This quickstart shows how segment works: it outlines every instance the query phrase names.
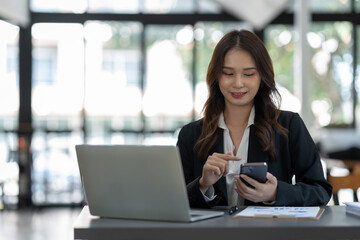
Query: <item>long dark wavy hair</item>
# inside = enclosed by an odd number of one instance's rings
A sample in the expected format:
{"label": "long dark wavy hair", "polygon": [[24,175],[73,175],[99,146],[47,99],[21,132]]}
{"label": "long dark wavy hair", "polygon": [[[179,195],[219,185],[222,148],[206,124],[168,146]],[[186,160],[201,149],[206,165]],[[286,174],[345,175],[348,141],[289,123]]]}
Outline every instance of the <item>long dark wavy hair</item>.
{"label": "long dark wavy hair", "polygon": [[287,129],[280,125],[277,120],[280,112],[279,108],[281,100],[281,96],[276,88],[275,84],[273,67],[271,59],[262,41],[253,33],[247,30],[235,31],[235,30],[226,34],[218,43],[215,48],[210,62],[208,68],[206,80],[209,91],[208,98],[203,109],[204,115],[202,132],[194,147],[195,153],[196,151],[200,160],[205,161],[216,141],[221,134],[221,130],[218,126],[219,117],[225,108],[225,100],[220,90],[218,80],[222,72],[225,56],[230,49],[241,49],[247,51],[253,58],[261,78],[261,83],[254,100],[255,108],[255,113],[254,126],[256,130],[256,134],[264,151],[268,151],[272,160],[276,159],[274,130],[277,131],[286,138],[288,133]]}

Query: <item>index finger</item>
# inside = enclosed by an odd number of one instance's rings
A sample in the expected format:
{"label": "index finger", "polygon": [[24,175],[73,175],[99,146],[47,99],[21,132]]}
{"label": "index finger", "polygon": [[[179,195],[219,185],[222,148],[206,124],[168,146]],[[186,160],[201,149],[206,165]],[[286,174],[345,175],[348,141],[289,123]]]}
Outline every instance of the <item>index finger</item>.
{"label": "index finger", "polygon": [[220,158],[227,161],[238,161],[242,159],[243,158],[227,154],[214,153],[214,155],[215,157]]}

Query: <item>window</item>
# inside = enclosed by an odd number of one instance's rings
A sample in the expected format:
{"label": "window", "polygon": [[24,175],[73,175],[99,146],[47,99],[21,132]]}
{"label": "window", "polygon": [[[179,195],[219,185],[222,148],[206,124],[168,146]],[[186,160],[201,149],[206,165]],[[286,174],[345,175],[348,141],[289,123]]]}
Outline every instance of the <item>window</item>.
{"label": "window", "polygon": [[313,12],[322,13],[330,13],[339,12],[343,13],[350,12],[351,10],[351,0],[312,0],[308,2],[310,7]]}
{"label": "window", "polygon": [[[230,30],[251,27],[243,22],[228,22],[233,18],[225,13],[218,2],[211,0],[139,0],[129,1],[97,0],[55,0],[31,0],[32,22],[33,65],[32,109],[32,126],[35,130],[32,141],[33,159],[33,199],[36,204],[55,203],[65,198],[74,203],[82,197],[78,174],[74,172],[76,159],[73,147],[76,143],[105,144],[176,144],[176,132],[185,124],[202,116],[202,111],[208,92],[205,80],[209,62],[216,44],[222,36]],[[308,35],[311,57],[310,101],[315,120],[314,125],[319,127],[341,124],[348,126],[360,119],[359,94],[355,96],[354,86],[359,93],[360,31],[355,12],[360,13],[360,0],[310,0],[309,5],[315,18]],[[282,109],[297,111],[301,105],[294,95],[294,45],[293,12],[291,8],[295,1],[290,1],[288,9],[261,32],[273,62],[276,79],[283,101]],[[1,36],[0,50],[6,49],[6,59],[0,61],[0,98],[12,99],[0,102],[0,128],[16,130],[19,105],[18,76],[18,27]],[[10,136],[13,147],[17,144],[16,134],[0,135],[0,142]],[[353,114],[355,104],[357,108],[356,120]],[[166,23],[169,14],[173,24]],[[356,44],[353,30],[357,31]],[[67,164],[63,169],[59,162]],[[353,69],[357,65],[355,77]],[[50,23],[55,20],[63,23]],[[353,50],[358,52],[354,58]],[[1,145],[3,150],[8,146]],[[193,22],[197,16],[199,21]]]}
{"label": "window", "polygon": [[174,26],[166,25],[150,25],[145,29],[146,43],[146,74],[143,104],[143,109],[145,117],[145,129],[152,130],[173,130],[180,127],[186,122],[191,121],[192,107],[191,66],[192,62],[193,30],[191,26],[179,25]]}
{"label": "window", "polygon": [[70,13],[83,13],[87,12],[96,13],[150,13],[154,14],[183,13],[191,13],[195,11],[195,0],[180,0],[182,1],[174,0],[142,0],[120,1],[122,2],[111,0],[79,0],[75,1],[69,0],[64,0],[60,1],[54,0],[31,0],[30,3],[31,10],[35,12],[47,12]]}
{"label": "window", "polygon": [[122,1],[120,5],[118,1],[110,0],[100,0],[102,1],[96,0],[88,0],[89,6],[88,11],[91,12],[95,13],[99,12],[108,13],[139,13],[140,11],[140,0],[124,1]]}
{"label": "window", "polygon": [[220,5],[216,1],[210,0],[199,0],[197,1],[198,7],[198,12],[201,13],[213,13],[218,14],[222,12],[222,9]]}
{"label": "window", "polygon": [[360,12],[360,1],[359,0],[355,0],[355,10],[356,12]]}
{"label": "window", "polygon": [[33,54],[33,84],[34,86],[43,85],[50,85],[54,84],[55,79],[56,75],[56,70],[57,62],[56,64],[57,51],[56,46],[52,47],[39,47],[34,49]]}
{"label": "window", "polygon": [[[353,121],[353,112],[354,97],[352,93],[352,84],[353,80],[352,63],[354,60],[352,56],[353,47],[352,36],[352,25],[348,22],[330,22],[318,23],[314,22],[311,27],[307,37],[310,50],[311,61],[310,66],[311,66],[310,93],[311,108],[315,119],[314,126],[321,127],[331,125],[351,125]],[[270,25],[265,32],[265,41],[274,65],[274,69],[277,83],[285,87],[292,92],[294,91],[293,66],[294,40],[293,27],[286,25]],[[283,99],[283,103],[289,102]]]}
{"label": "window", "polygon": [[2,54],[0,62],[0,129],[5,130],[17,130],[17,121],[19,106],[19,74],[18,69],[19,53],[18,46],[19,28],[3,21],[0,21],[0,29],[1,35],[6,37],[1,38],[0,45],[0,51]]}
{"label": "window", "polygon": [[84,55],[83,28],[80,24],[40,23],[32,26],[33,46],[33,57],[34,61],[33,68],[33,83],[32,96],[33,122],[36,129],[60,130],[75,129],[81,128],[81,113],[83,105],[84,85]]}
{"label": "window", "polygon": [[357,98],[356,105],[355,109],[356,125],[358,128],[360,125],[360,26],[357,26],[357,58],[356,75],[356,79],[354,84],[355,88],[355,93],[356,91],[357,95],[355,98]]}
{"label": "window", "polygon": [[330,23],[312,23],[311,32],[308,33],[308,39],[311,50],[312,79],[311,90],[310,94],[313,113],[319,126],[325,126],[331,124],[336,124],[341,125],[345,124],[350,125],[353,121],[352,111],[354,102],[354,97],[352,93],[353,72],[352,67],[353,58],[352,51],[353,46],[352,33],[352,25],[348,22],[334,22]]}
{"label": "window", "polygon": [[[104,49],[102,67],[102,71],[110,75],[115,75],[121,73],[126,76],[126,86],[134,86],[139,87],[140,74],[139,73],[139,66],[140,52],[137,50],[110,50]],[[118,80],[121,81],[121,79]]]}
{"label": "window", "polygon": [[155,0],[157,1],[151,0],[144,0],[143,7],[143,12],[146,13],[158,13],[156,14],[163,13],[189,13],[194,12],[195,8],[194,6],[195,2],[196,1],[190,0],[180,0],[182,1],[174,0]]}
{"label": "window", "polygon": [[264,34],[265,36],[265,44],[273,63],[275,78],[276,82],[292,92],[294,92],[294,39],[293,26],[287,25],[282,25],[271,25],[267,27]]}
{"label": "window", "polygon": [[18,180],[19,182],[19,167],[18,167],[16,151],[18,146],[17,143],[17,136],[16,132],[18,127],[19,101],[19,72],[18,68],[19,54],[18,42],[19,36],[19,29],[18,27],[0,20],[0,51],[1,55],[0,62],[0,197],[0,210],[6,205],[13,204],[17,204],[18,200],[17,196],[19,191]]}
{"label": "window", "polygon": [[30,0],[30,9],[35,12],[52,12],[73,13],[83,13],[86,11],[87,7],[87,0],[75,0],[77,1],[69,0],[60,0],[62,1],[54,0]]}
{"label": "window", "polygon": [[85,115],[85,121],[87,132],[87,141],[91,143],[135,143],[140,140],[132,134],[123,133],[119,133],[120,130],[135,131],[139,131],[143,126],[141,115],[142,101],[141,78],[141,52],[140,35],[143,28],[141,24],[137,22],[111,22],[89,21],[84,25],[86,45],[85,66],[86,72],[84,105]]}
{"label": "window", "polygon": [[282,99],[280,108],[283,110],[287,110],[295,112],[299,112],[301,109],[301,104],[298,98],[294,94],[294,35],[293,26],[289,25],[277,24],[279,25],[270,25],[266,28],[264,32],[265,38],[265,45],[268,50],[270,56],[272,60],[277,88],[280,94]]}
{"label": "window", "polygon": [[84,53],[83,26],[79,24],[41,23],[33,25],[32,30],[33,52],[32,51],[33,63],[32,107],[34,132],[31,145],[33,162],[32,175],[32,197],[33,203],[38,205],[63,203],[68,204],[79,203],[83,200],[81,183],[77,166],[74,145],[78,144],[83,142],[82,123],[82,113],[84,93]]}
{"label": "window", "polygon": [[[308,1],[307,1],[310,8],[311,12],[316,13],[330,14],[333,13],[349,13],[351,10],[351,1],[353,0],[310,0]],[[289,7],[288,12],[294,12],[294,5],[296,0],[292,0],[294,1],[289,1]],[[357,1],[359,0],[354,0]]]}

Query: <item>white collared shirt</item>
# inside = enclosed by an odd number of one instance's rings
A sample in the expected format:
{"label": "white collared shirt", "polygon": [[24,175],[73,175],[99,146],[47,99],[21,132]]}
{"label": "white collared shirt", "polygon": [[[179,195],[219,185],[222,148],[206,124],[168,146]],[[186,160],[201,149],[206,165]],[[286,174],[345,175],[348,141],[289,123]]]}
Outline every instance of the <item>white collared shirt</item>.
{"label": "white collared shirt", "polygon": [[[226,177],[226,181],[228,200],[228,205],[230,206],[239,205],[243,205],[244,199],[240,197],[235,190],[235,176],[238,176],[240,173],[240,165],[248,161],[248,151],[249,141],[250,127],[254,122],[255,112],[255,108],[253,107],[250,113],[247,126],[245,130],[236,154],[237,157],[241,157],[243,159],[239,161],[229,161],[229,171]],[[232,141],[229,130],[226,125],[223,114],[221,114],[219,120],[218,126],[224,130],[224,135],[223,133],[224,141],[224,153],[230,152],[234,152],[235,147]]]}
{"label": "white collared shirt", "polygon": [[[236,154],[237,157],[241,157],[243,159],[239,161],[229,161],[229,172],[226,176],[226,181],[228,200],[228,205],[230,206],[239,205],[243,205],[244,199],[240,197],[235,190],[235,176],[238,176],[240,173],[240,165],[248,161],[248,150],[249,142],[250,126],[254,123],[255,113],[255,107],[253,106],[250,113],[247,126],[245,130]],[[224,153],[234,152],[235,147],[232,141],[229,130],[224,120],[224,116],[222,112],[219,119],[218,127],[223,129],[224,147]],[[212,186],[204,196],[206,201],[211,201],[217,196],[214,196],[214,190]]]}

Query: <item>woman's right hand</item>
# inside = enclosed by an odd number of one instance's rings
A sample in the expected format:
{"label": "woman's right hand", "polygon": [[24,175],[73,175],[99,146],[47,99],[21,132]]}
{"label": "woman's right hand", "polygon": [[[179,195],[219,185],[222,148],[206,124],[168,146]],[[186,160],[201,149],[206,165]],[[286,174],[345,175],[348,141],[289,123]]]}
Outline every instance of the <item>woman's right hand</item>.
{"label": "woman's right hand", "polygon": [[202,175],[202,176],[199,181],[200,186],[200,190],[205,194],[205,193],[208,189],[208,188],[218,181],[222,176],[226,176],[229,171],[229,165],[228,161],[238,161],[242,159],[240,157],[232,156],[232,152],[229,152],[226,154],[215,153],[209,156],[203,168]]}

